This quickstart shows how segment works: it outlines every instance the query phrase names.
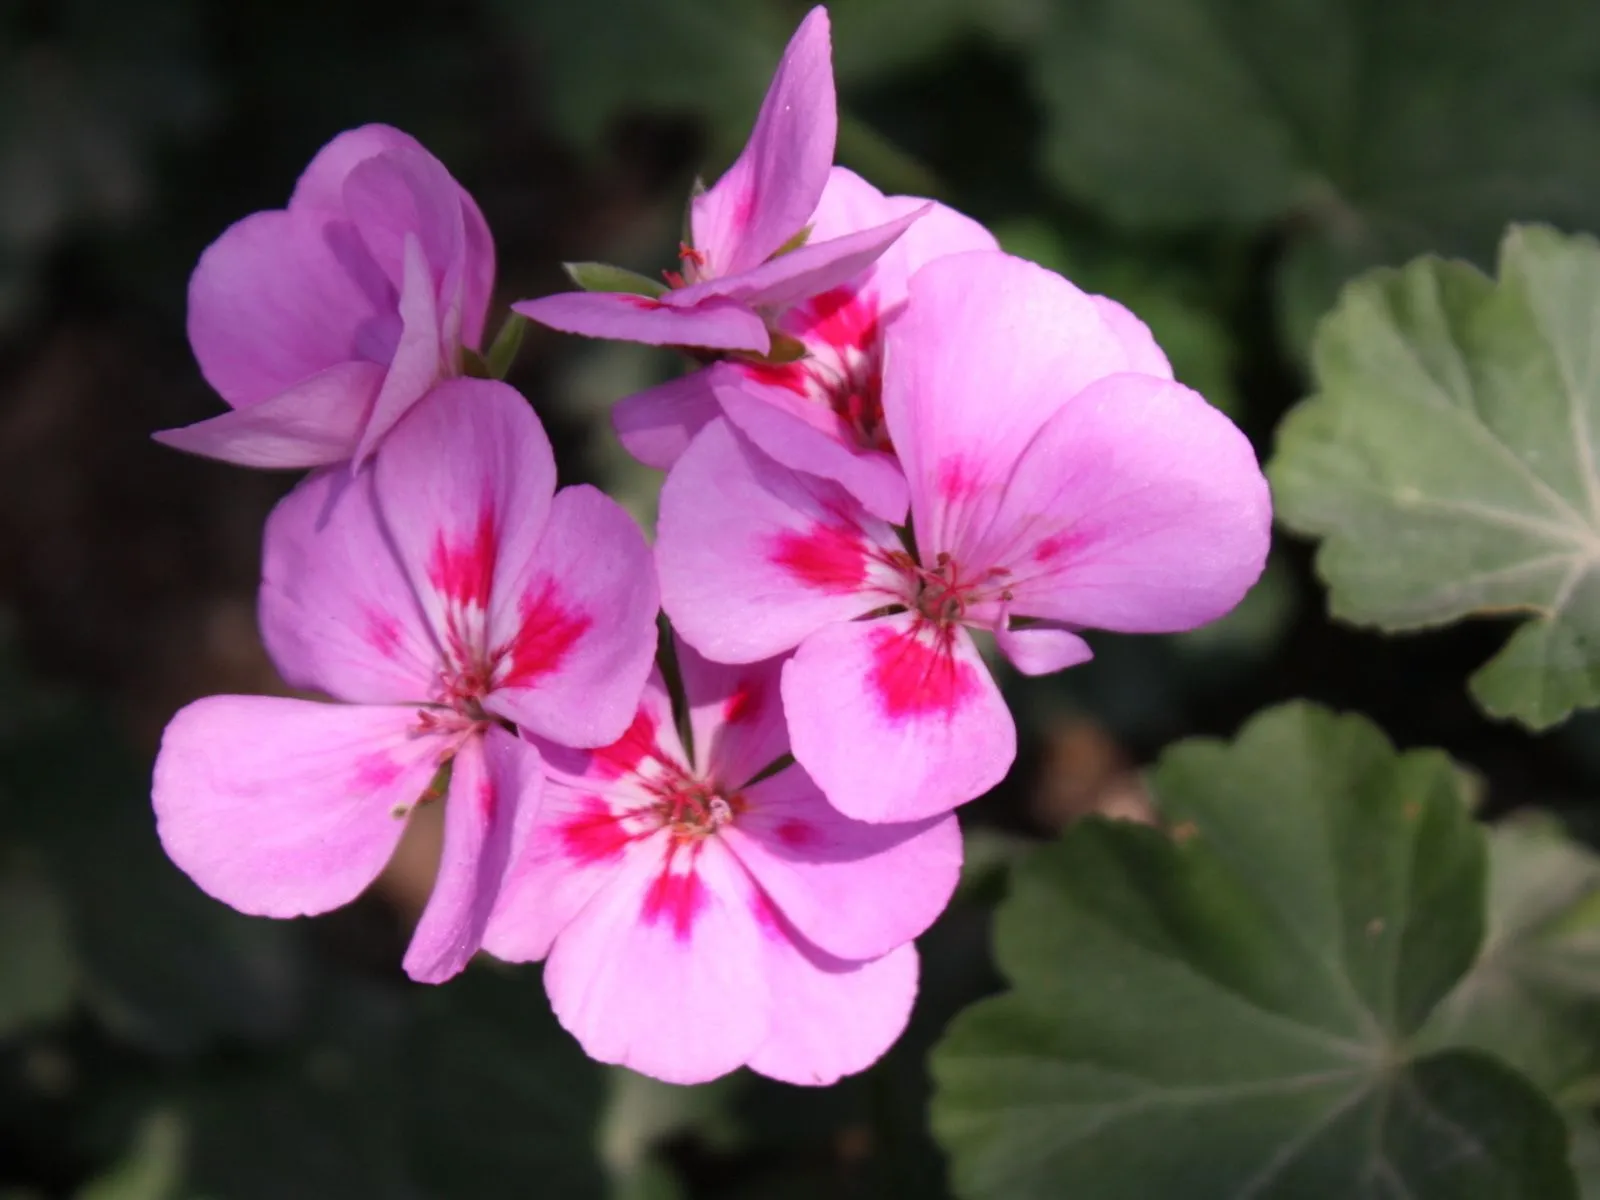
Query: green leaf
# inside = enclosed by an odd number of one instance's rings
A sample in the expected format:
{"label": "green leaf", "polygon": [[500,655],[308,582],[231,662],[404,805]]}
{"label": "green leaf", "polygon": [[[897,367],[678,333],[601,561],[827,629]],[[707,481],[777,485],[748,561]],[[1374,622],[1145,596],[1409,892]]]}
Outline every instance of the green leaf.
{"label": "green leaf", "polygon": [[1584,228],[1600,221],[1600,158],[1584,149],[1600,142],[1600,107],[1589,81],[1600,9],[1587,0],[1537,0],[1511,6],[1496,0],[1407,0],[1354,4],[1339,0],[1164,0],[1154,3],[1063,0],[1010,22],[1048,116],[1044,164],[1060,185],[1131,226],[1174,228],[1221,222],[1244,227],[1279,221],[1289,230],[1288,316],[1332,302],[1338,282],[1358,270],[1432,250],[1487,260],[1500,230],[1511,219],[1540,219]]}
{"label": "green leaf", "polygon": [[662,295],[668,290],[664,283],[624,268],[597,262],[563,263],[563,268],[574,283],[585,291],[634,294],[654,298]]}
{"label": "green leaf", "polygon": [[1249,722],[1233,745],[1198,739],[1168,750],[1151,779],[1171,832],[1088,820],[1019,867],[997,918],[997,956],[1014,989],[959,1016],[935,1056],[934,1128],[951,1154],[956,1193],[971,1200],[1091,1196],[1096,1200],[1377,1200],[1409,1195],[1419,1200],[1558,1199],[1575,1196],[1561,1120],[1530,1083],[1489,1057],[1460,1047],[1419,1053],[1412,1038],[1473,962],[1482,932],[1484,839],[1469,815],[1458,770],[1438,751],[1398,754],[1367,721],[1293,703]]}
{"label": "green leaf", "polygon": [[1600,1100],[1600,858],[1570,839],[1552,818],[1530,814],[1500,823],[1490,834],[1488,913],[1485,943],[1478,962],[1435,1012],[1419,1038],[1424,1045],[1475,1045],[1496,1055],[1579,1114]]}
{"label": "green leaf", "polygon": [[183,1168],[185,1129],[180,1116],[170,1111],[158,1111],[149,1115],[136,1130],[133,1146],[125,1158],[109,1171],[88,1183],[75,1194],[75,1200],[172,1200],[177,1196]]}
{"label": "green leaf", "polygon": [[59,1018],[69,1010],[76,992],[78,969],[64,908],[41,864],[26,855],[16,853],[0,856],[0,1040],[31,1025]]}
{"label": "green leaf", "polygon": [[514,364],[530,321],[515,312],[507,314],[485,356],[485,367],[492,379],[504,380]]}
{"label": "green leaf", "polygon": [[1317,559],[1335,617],[1392,631],[1438,626],[1470,615],[1527,614],[1530,618],[1470,684],[1483,709],[1539,730],[1600,701],[1600,449],[1600,246],[1591,237],[1564,237],[1542,227],[1512,227],[1503,244],[1497,283],[1465,265],[1428,258],[1397,271],[1379,270],[1353,283],[1318,331],[1315,348],[1316,395],[1291,412],[1279,429],[1277,453],[1269,469],[1279,516],[1290,529],[1326,538]]}

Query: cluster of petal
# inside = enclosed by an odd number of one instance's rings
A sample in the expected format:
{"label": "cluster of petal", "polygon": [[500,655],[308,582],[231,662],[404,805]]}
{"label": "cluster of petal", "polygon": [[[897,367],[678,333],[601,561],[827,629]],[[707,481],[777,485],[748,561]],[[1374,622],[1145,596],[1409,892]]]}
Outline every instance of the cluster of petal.
{"label": "cluster of petal", "polygon": [[200,423],[159,433],[156,439],[182,450],[254,467],[312,467],[368,457],[385,434],[439,381],[461,374],[463,350],[479,347],[493,282],[494,256],[490,233],[477,206],[441,163],[412,138],[388,126],[370,125],[341,134],[320,151],[302,174],[286,209],[258,212],[236,223],[204,252],[189,284],[189,339],[204,375],[232,411]]}
{"label": "cluster of petal", "polygon": [[549,958],[544,978],[556,1014],[592,1056],[680,1084],[710,1080],[742,1065],[787,1082],[824,1085],[874,1062],[904,1029],[916,990],[918,963],[911,940],[934,920],[955,888],[961,861],[960,830],[949,816],[895,825],[867,825],[838,814],[798,765],[766,773],[788,750],[776,661],[734,667],[714,665],[680,644],[677,658],[687,700],[691,748],[680,743],[666,687],[654,676],[625,737],[590,754],[539,743],[548,774],[542,804],[513,864],[484,938],[485,948],[507,960]]}
{"label": "cluster of petal", "polygon": [[1033,675],[1087,661],[1091,651],[1076,631],[1163,632],[1194,628],[1231,610],[1260,575],[1269,541],[1270,501],[1254,452],[1239,430],[1195,393],[1179,384],[1144,326],[1118,305],[1084,294],[1054,273],[996,251],[977,251],[937,258],[911,278],[906,309],[887,329],[882,396],[885,426],[908,483],[914,546],[835,480],[788,469],[722,417],[704,426],[671,472],[662,492],[657,553],[664,605],[682,639],[716,662],[754,662],[795,650],[782,671],[782,692],[795,757],[839,810],[862,821],[905,821],[947,811],[999,783],[1015,755],[1015,725],[968,632],[989,630],[1013,665]]}
{"label": "cluster of petal", "polygon": [[445,802],[443,850],[437,880],[405,958],[405,970],[417,980],[437,982],[458,972],[477,949],[505,877],[537,815],[543,768],[536,747],[507,729],[512,725],[569,745],[602,746],[626,729],[653,659],[658,599],[647,546],[635,524],[617,504],[587,486],[556,489],[551,446],[526,402],[503,383],[458,379],[438,386],[400,421],[362,472],[331,468],[312,474],[275,508],[266,528],[260,618],[267,647],[286,682],[330,695],[342,705],[277,697],[212,696],[185,707],[169,723],[155,767],[153,795],[160,836],[170,857],[210,894],[244,912],[279,917],[325,912],[356,897],[384,868],[416,803]]}
{"label": "cluster of petal", "polygon": [[885,333],[904,308],[910,277],[926,263],[953,253],[998,248],[993,235],[976,222],[940,204],[915,197],[886,196],[848,169],[835,166],[809,223],[815,238],[830,239],[909,217],[916,220],[880,257],[848,281],[794,305],[777,318],[776,327],[805,350],[803,358],[779,364],[729,358],[623,400],[614,409],[614,421],[624,446],[641,461],[661,469],[672,467],[698,431],[720,415],[781,465],[838,482],[875,515],[893,522],[903,521],[909,504],[907,487],[883,418],[882,379]]}
{"label": "cluster of petal", "polygon": [[901,212],[868,227],[857,226],[828,238],[806,228],[828,182],[838,128],[827,12],[818,6],[803,21],[785,50],[744,151],[717,182],[690,202],[691,245],[683,247],[682,271],[671,274],[672,285],[657,297],[613,292],[562,293],[513,304],[515,312],[549,327],[574,334],[658,345],[684,346],[767,355],[772,346],[768,317],[847,281],[871,263],[917,219],[918,212]]}

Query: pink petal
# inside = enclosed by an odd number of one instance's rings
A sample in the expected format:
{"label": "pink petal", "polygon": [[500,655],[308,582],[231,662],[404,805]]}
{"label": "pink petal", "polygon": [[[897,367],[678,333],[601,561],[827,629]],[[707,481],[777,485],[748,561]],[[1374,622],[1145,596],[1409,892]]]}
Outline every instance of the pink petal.
{"label": "pink petal", "polygon": [[998,243],[992,234],[979,223],[946,206],[914,196],[886,196],[847,168],[834,166],[812,220],[812,240],[822,242],[862,230],[923,210],[922,215],[851,284],[852,288],[865,289],[873,295],[882,311],[892,315],[905,300],[910,277],[925,263],[950,254],[976,250],[998,250]]}
{"label": "pink petal", "polygon": [[672,306],[661,300],[625,293],[571,292],[516,302],[512,310],[549,328],[584,336],[668,346],[688,346],[766,354],[771,347],[770,335],[762,318],[744,303],[707,295],[694,305]]}
{"label": "pink petal", "polygon": [[687,766],[674,726],[670,697],[657,672],[648,683],[632,725],[619,741],[598,750],[584,751],[541,742],[546,779],[537,816],[505,880],[497,906],[484,936],[484,948],[509,961],[532,961],[546,957],[555,938],[601,888],[617,875],[632,844],[659,833],[659,821],[652,813],[656,801],[644,773],[657,777],[660,760]]}
{"label": "pink petal", "polygon": [[432,696],[440,667],[440,655],[411,585],[397,561],[377,510],[370,471],[354,476],[348,469],[333,468],[308,476],[275,507],[265,526],[259,613],[261,632],[269,655],[288,684],[360,703],[417,703]]}
{"label": "pink petal", "polygon": [[1128,370],[1171,380],[1174,374],[1165,353],[1161,350],[1148,326],[1122,304],[1105,296],[1093,295],[1091,299],[1102,319],[1122,344],[1128,358]]}
{"label": "pink petal", "polygon": [[345,210],[344,184],[351,171],[366,160],[387,152],[408,150],[426,152],[413,137],[388,125],[369,124],[340,133],[321,148],[301,174],[290,202],[292,208],[320,209],[343,214]]}
{"label": "pink petal", "polygon": [[651,553],[632,517],[618,503],[586,484],[562,489],[555,497],[538,544],[521,564],[502,551],[503,572],[496,577],[489,623],[490,644],[502,651],[487,707],[537,735],[570,746],[603,746],[621,735],[633,717],[656,653],[659,596]]}
{"label": "pink petal", "polygon": [[767,967],[773,997],[771,1022],[766,1039],[748,1061],[751,1070],[793,1084],[824,1086],[863,1070],[879,1059],[905,1030],[913,1007],[918,985],[918,954],[909,943],[872,962],[858,963],[835,959],[803,944],[768,941]]}
{"label": "pink petal", "polygon": [[446,349],[441,339],[438,312],[432,279],[418,237],[408,233],[404,240],[404,278],[399,301],[402,331],[386,376],[357,449],[356,463],[363,463],[398,422],[447,371],[443,360]]}
{"label": "pink petal", "polygon": [[765,261],[806,224],[821,195],[833,157],[837,122],[828,15],[820,5],[807,15],[788,44],[764,100],[749,141],[739,157],[714,186],[693,201],[691,211],[694,245],[708,256],[707,269],[720,276],[745,271]]}
{"label": "pink petal", "polygon": [[482,346],[488,310],[493,294],[496,268],[493,238],[483,214],[474,200],[464,190],[461,195],[465,228],[464,261],[462,265],[462,315],[460,336],[463,346],[476,350]]}
{"label": "pink petal", "polygon": [[721,411],[707,384],[707,371],[698,369],[621,399],[612,409],[612,421],[622,445],[635,458],[646,465],[664,470],[672,466],[687,448],[694,436]]}
{"label": "pink petal", "polygon": [[911,821],[946,812],[986,792],[1003,778],[1015,756],[1015,729],[1007,707],[966,631],[949,627],[942,636],[913,613],[905,612],[873,620],[832,625],[806,639],[783,670],[782,690],[794,755],[834,807],[856,820],[875,822]]}
{"label": "pink petal", "polygon": [[1124,345],[1105,323],[1092,299],[1053,272],[1002,253],[974,252],[942,257],[921,268],[911,282],[909,305],[888,331],[883,399],[890,432],[911,487],[913,519],[925,562],[956,545],[964,528],[982,528],[1016,459],[1044,422],[1089,383],[1129,366]]}
{"label": "pink petal", "polygon": [[408,976],[420,982],[440,983],[461,971],[482,943],[486,926],[499,898],[503,879],[518,856],[518,833],[529,835],[538,810],[542,780],[539,754],[533,746],[499,728],[491,727],[486,735],[469,737],[455,755],[445,811],[443,847],[434,888],[417,926],[403,963]]}
{"label": "pink petal", "polygon": [[1007,619],[1002,618],[994,630],[997,644],[1004,655],[1023,674],[1034,676],[1049,674],[1089,661],[1092,657],[1092,650],[1084,640],[1072,631],[1052,625],[1011,628]]}
{"label": "pink petal", "polygon": [[[909,501],[907,483],[893,455],[858,445],[853,435],[841,432],[841,423],[811,398],[797,396],[791,391],[745,377],[738,366],[720,363],[705,373],[724,414],[750,441],[776,461],[797,471],[834,481],[856,498],[869,513],[888,522],[904,522]],[[826,431],[818,427],[818,416],[836,428]]]}
{"label": "pink petal", "polygon": [[509,385],[488,380],[456,379],[438,385],[404,417],[385,440],[373,463],[374,489],[385,526],[441,648],[481,649],[486,643],[488,610],[497,577],[517,580],[533,556],[548,515],[555,482],[555,465],[547,436],[528,403]]}
{"label": "pink petal", "polygon": [[869,516],[845,491],[829,481],[809,478],[777,465],[718,419],[702,430],[667,478],[661,494],[656,552],[664,607],[681,638],[714,661],[753,662],[780,654],[821,626],[861,615],[886,602],[884,589],[895,581],[883,558],[899,546],[888,524]]}
{"label": "pink petal", "polygon": [[412,708],[331,705],[276,697],[214,696],[186,706],[168,724],[154,768],[153,798],[159,834],[169,857],[207,893],[244,912],[279,918],[324,912],[353,900],[381,871],[402,835],[405,816],[422,795],[437,767],[438,740],[410,734],[417,715]]}
{"label": "pink petal", "polygon": [[591,1057],[678,1084],[702,1083],[734,1069],[748,1060],[767,1034],[770,993],[756,915],[761,899],[743,871],[714,837],[666,857],[661,838],[631,845],[613,880],[593,898],[557,938],[543,975],[555,1014]]}
{"label": "pink petal", "polygon": [[374,260],[397,287],[401,287],[406,273],[406,241],[416,239],[428,269],[435,299],[446,274],[459,273],[464,252],[465,234],[461,190],[442,163],[420,147],[397,147],[353,165],[343,183],[344,208]]}
{"label": "pink petal", "polygon": [[681,639],[675,639],[676,658],[689,710],[695,762],[702,775],[727,788],[738,789],[790,751],[779,686],[782,659],[739,665],[724,665],[708,661]]}
{"label": "pink petal", "polygon": [[[190,280],[188,296],[188,335],[203,374],[228,404],[236,408],[258,403],[334,365],[356,359],[386,363],[400,332],[391,295],[372,295],[325,239],[321,219],[280,211],[255,213],[232,226],[205,250]],[[388,289],[381,279],[365,283]]]}
{"label": "pink petal", "polygon": [[702,307],[716,296],[761,309],[780,309],[847,282],[878,259],[926,210],[928,205],[883,224],[824,242],[813,242],[739,274],[724,276],[665,294],[662,304],[686,307]]}
{"label": "pink petal", "polygon": [[982,536],[949,547],[958,560],[1008,567],[1013,613],[1087,627],[1129,632],[1163,632],[1189,629],[1229,612],[1261,574],[1270,538],[1271,506],[1267,486],[1247,438],[1223,415],[1183,385],[1148,375],[1113,375],[1082,391],[1045,425],[1016,464],[1004,496]]}
{"label": "pink petal", "polygon": [[345,461],[351,458],[384,377],[383,368],[368,362],[345,362],[328,368],[265,400],[185,427],[154,433],[155,440],[172,448],[245,466],[264,468],[305,468]]}
{"label": "pink petal", "polygon": [[963,851],[960,828],[951,814],[903,824],[868,824],[839,814],[800,767],[790,767],[744,790],[746,808],[721,832],[724,841],[787,920],[809,941],[831,954],[850,959],[875,958],[921,934],[943,910],[958,883]]}

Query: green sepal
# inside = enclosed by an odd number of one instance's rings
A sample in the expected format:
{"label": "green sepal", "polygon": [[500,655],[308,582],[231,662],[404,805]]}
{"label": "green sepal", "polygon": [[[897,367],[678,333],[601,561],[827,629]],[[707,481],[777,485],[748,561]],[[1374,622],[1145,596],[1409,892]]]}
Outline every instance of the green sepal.
{"label": "green sepal", "polygon": [[656,298],[668,291],[666,285],[641,274],[608,264],[592,262],[564,263],[563,268],[576,285],[586,291],[595,292],[633,294]]}

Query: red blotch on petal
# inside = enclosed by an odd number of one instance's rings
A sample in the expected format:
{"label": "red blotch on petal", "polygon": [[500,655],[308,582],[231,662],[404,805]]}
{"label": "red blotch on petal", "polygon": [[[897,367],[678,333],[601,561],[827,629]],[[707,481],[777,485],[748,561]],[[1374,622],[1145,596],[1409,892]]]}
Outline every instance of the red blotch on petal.
{"label": "red blotch on petal", "polygon": [[509,657],[509,667],[499,686],[524,687],[532,685],[537,679],[558,669],[575,644],[592,626],[592,619],[586,614],[570,612],[561,606],[554,593],[554,585],[546,581],[538,591],[531,591],[523,597],[520,607],[518,631],[505,652]]}
{"label": "red blotch on petal", "polygon": [[364,615],[363,639],[385,657],[393,657],[398,650],[402,634],[401,624],[397,618],[393,616],[376,609],[367,609]]}
{"label": "red blotch on petal", "polygon": [[867,572],[867,551],[859,536],[852,530],[828,526],[818,526],[805,534],[785,530],[777,539],[769,558],[807,585],[826,592],[843,593],[853,591],[864,582]]}
{"label": "red blotch on petal", "polygon": [[743,364],[741,369],[746,376],[755,382],[781,388],[800,396],[808,395],[808,372],[800,362],[780,364]]}
{"label": "red blotch on petal", "polygon": [[498,799],[496,791],[491,781],[484,779],[480,785],[477,798],[479,812],[485,821],[492,821],[496,815],[498,804]]}
{"label": "red blotch on petal", "polygon": [[869,681],[885,715],[891,719],[917,717],[936,712],[951,713],[980,691],[973,666],[955,658],[951,646],[954,631],[946,629],[936,631],[937,644],[931,646],[915,632],[901,633],[885,628],[874,632],[871,648],[872,660]]}
{"label": "red blotch on petal", "polygon": [[557,828],[566,857],[582,863],[595,863],[613,859],[620,855],[631,838],[603,800],[593,796],[585,798],[582,809]]}
{"label": "red blotch on petal", "polygon": [[724,705],[724,721],[728,724],[736,724],[754,719],[759,713],[762,707],[762,696],[755,685],[747,680],[739,683]]}
{"label": "red blotch on petal", "polygon": [[656,756],[657,723],[649,712],[641,708],[622,737],[610,745],[590,752],[590,769],[605,778],[616,778],[635,772],[642,761]]}
{"label": "red blotch on petal", "polygon": [[402,767],[384,754],[371,754],[364,757],[357,762],[352,784],[353,790],[364,791],[376,791],[388,787],[402,774]]}
{"label": "red blotch on petal", "polygon": [[783,821],[776,827],[775,834],[779,841],[792,848],[802,848],[814,844],[817,840],[817,831],[812,825],[796,819],[791,818]]}
{"label": "red blotch on petal", "polygon": [[656,298],[628,293],[618,293],[619,297],[624,302],[641,309],[654,310],[663,306]]}
{"label": "red blotch on petal", "polygon": [[473,532],[464,538],[450,539],[442,530],[436,534],[427,568],[429,580],[440,594],[458,604],[487,608],[493,579],[497,538],[494,511],[485,503]]}
{"label": "red blotch on petal", "polygon": [[832,346],[867,351],[873,347],[879,336],[879,312],[874,298],[863,295],[847,287],[839,287],[815,296],[800,311],[802,325],[799,331],[803,339],[821,341]]}
{"label": "red blotch on petal", "polygon": [[1037,562],[1046,563],[1061,557],[1081,544],[1082,539],[1071,531],[1066,531],[1046,537],[1034,548],[1033,557]]}
{"label": "red blotch on petal", "polygon": [[679,941],[688,941],[691,936],[694,923],[707,902],[706,889],[692,868],[687,873],[677,874],[665,870],[654,880],[646,894],[641,912],[644,922],[651,925],[670,920],[674,936]]}
{"label": "red blotch on petal", "polygon": [[970,499],[979,490],[979,479],[977,471],[967,460],[958,455],[944,459],[940,464],[936,479],[938,490],[948,500],[954,502]]}

